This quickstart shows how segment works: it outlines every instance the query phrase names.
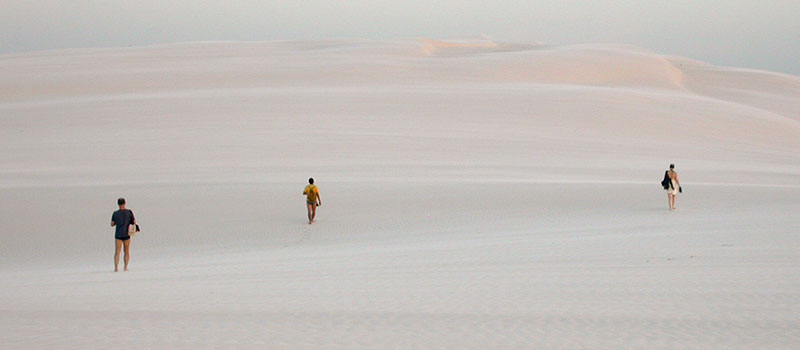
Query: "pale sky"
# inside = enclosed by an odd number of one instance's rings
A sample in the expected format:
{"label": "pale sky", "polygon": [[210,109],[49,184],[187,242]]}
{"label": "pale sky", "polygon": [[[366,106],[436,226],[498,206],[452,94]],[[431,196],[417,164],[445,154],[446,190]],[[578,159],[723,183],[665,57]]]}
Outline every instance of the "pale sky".
{"label": "pale sky", "polygon": [[445,0],[245,0],[241,1],[135,0],[0,0],[0,54],[58,48],[137,46],[187,41],[224,40],[274,40],[346,38],[385,40],[421,37],[439,39],[465,39],[486,37],[498,41],[523,42],[540,42],[558,45],[585,43],[620,43],[637,45],[662,54],[678,55],[722,65],[769,70],[800,75],[800,0],[567,0],[527,1],[517,0],[465,1]]}

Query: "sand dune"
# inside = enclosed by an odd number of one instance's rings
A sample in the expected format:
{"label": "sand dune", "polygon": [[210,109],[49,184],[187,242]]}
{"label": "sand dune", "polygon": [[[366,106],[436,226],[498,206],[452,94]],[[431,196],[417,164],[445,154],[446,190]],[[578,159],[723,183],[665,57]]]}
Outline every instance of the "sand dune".
{"label": "sand dune", "polygon": [[[685,58],[662,56],[640,48],[609,44],[557,46],[475,41],[406,40],[386,42],[343,40],[251,43],[211,42],[132,48],[61,50],[0,56],[0,333],[9,348],[82,348],[126,344],[138,348],[216,348],[337,349],[376,348],[713,349],[794,349],[799,346],[800,224],[800,77],[715,66]],[[113,233],[107,225],[118,196],[127,197],[145,231],[134,240],[132,272],[112,274]],[[676,163],[686,190],[671,213],[657,182],[670,162]],[[316,177],[324,195],[318,223],[306,225],[301,190],[307,177]]]}

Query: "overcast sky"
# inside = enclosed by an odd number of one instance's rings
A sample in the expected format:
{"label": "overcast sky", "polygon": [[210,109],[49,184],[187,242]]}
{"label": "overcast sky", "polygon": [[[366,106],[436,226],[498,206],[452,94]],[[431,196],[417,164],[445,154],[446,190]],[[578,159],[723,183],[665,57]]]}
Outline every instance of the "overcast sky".
{"label": "overcast sky", "polygon": [[633,44],[664,54],[680,55],[717,64],[777,71],[800,75],[800,0],[527,0],[456,1],[452,0],[245,0],[241,1],[135,0],[0,0],[0,53],[7,53],[59,48],[132,46],[186,41],[225,40],[320,39],[346,37],[382,40],[419,37],[442,39],[463,39],[486,37],[499,41],[530,42],[564,44],[608,42]]}

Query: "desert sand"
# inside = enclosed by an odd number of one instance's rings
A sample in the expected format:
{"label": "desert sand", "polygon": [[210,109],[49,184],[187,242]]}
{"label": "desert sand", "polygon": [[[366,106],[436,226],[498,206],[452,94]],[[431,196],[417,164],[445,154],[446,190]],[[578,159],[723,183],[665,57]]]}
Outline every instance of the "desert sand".
{"label": "desert sand", "polygon": [[[381,42],[346,39],[321,41],[207,42],[131,48],[74,49],[0,55],[0,338],[7,349],[80,349],[110,347],[151,349],[800,349],[800,85],[799,76],[717,66],[685,58],[660,55],[638,47],[610,44],[561,46],[470,41],[402,40]],[[113,229],[108,225],[119,196],[126,197],[144,232],[133,239],[131,271],[113,273]],[[672,213],[659,183],[668,164],[675,163],[684,189]],[[313,225],[307,225],[302,188],[313,175],[324,200]]]}

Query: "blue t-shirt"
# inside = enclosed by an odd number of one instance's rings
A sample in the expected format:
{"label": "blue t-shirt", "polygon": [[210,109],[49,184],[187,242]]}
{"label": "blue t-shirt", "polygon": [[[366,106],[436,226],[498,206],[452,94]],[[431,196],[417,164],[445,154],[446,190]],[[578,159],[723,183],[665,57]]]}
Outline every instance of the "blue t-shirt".
{"label": "blue t-shirt", "polygon": [[118,210],[113,213],[111,219],[115,224],[116,231],[115,232],[115,238],[128,238],[129,236],[128,232],[130,223],[131,225],[135,220],[134,216],[132,211],[128,209]]}

